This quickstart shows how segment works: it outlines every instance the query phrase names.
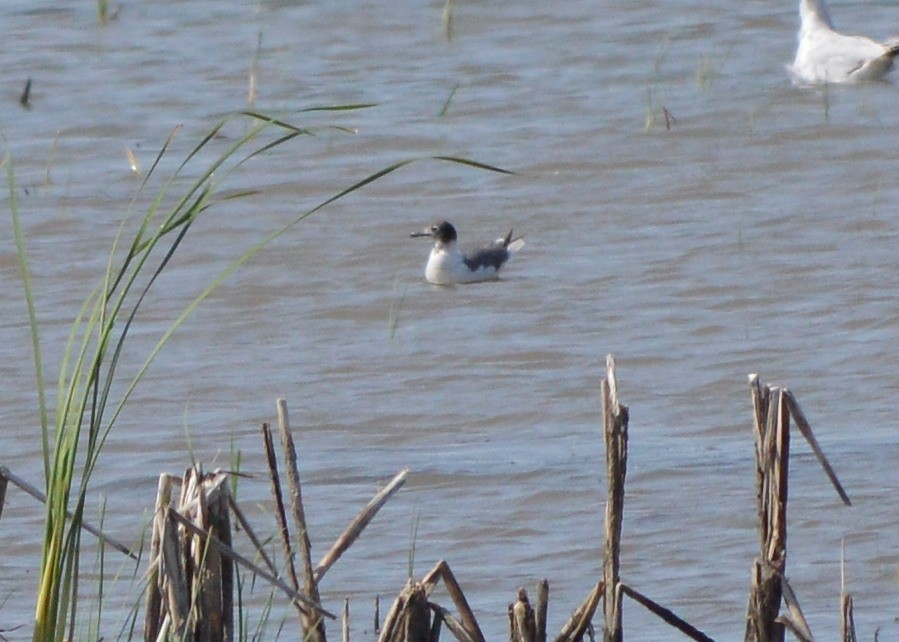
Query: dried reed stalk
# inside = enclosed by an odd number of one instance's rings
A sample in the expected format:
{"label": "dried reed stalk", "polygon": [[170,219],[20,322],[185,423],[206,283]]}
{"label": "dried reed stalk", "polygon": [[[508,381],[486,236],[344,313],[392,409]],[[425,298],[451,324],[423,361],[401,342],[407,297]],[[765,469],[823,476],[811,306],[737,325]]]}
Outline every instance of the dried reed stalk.
{"label": "dried reed stalk", "polygon": [[661,605],[639,592],[623,583],[620,584],[622,593],[633,599],[670,625],[694,640],[698,642],[714,642],[714,640],[678,616],[671,610]]}
{"label": "dried reed stalk", "polygon": [[316,567],[314,571],[314,578],[316,583],[320,582],[323,576],[348,548],[353,544],[377,513],[396,491],[402,487],[408,475],[408,469],[404,469],[397,474],[385,488],[378,492],[360,513],[338,538]]}
{"label": "dried reed stalk", "polygon": [[150,562],[148,574],[147,592],[145,604],[144,635],[145,642],[153,642],[158,638],[162,620],[161,614],[162,596],[160,588],[160,565],[156,562],[160,558],[166,511],[171,501],[172,486],[173,482],[171,476],[164,474],[159,477],[157,492],[157,497],[152,528],[150,547]]}
{"label": "dried reed stalk", "polygon": [[536,638],[536,620],[534,610],[530,604],[525,588],[520,588],[518,592],[517,601],[508,605],[508,612],[510,627],[510,642],[535,642]]}
{"label": "dried reed stalk", "polygon": [[605,537],[603,566],[605,642],[621,642],[623,638],[620,593],[618,589],[620,543],[623,520],[624,490],[627,464],[628,410],[618,399],[614,357],[607,355],[607,378],[601,381],[607,473],[608,495],[605,514]]}
{"label": "dried reed stalk", "polygon": [[853,599],[851,594],[845,593],[841,596],[841,642],[857,642],[857,638],[854,624],[853,607]]}
{"label": "dried reed stalk", "polygon": [[756,487],[759,513],[760,553],[753,566],[752,584],[747,612],[747,623],[744,642],[778,642],[784,640],[784,624],[777,621],[782,597],[782,579],[786,564],[788,476],[790,436],[789,431],[789,413],[785,405],[782,388],[762,388],[756,375],[749,378],[753,399],[756,454]]}
{"label": "dried reed stalk", "polygon": [[442,580],[445,587],[458,611],[462,625],[474,642],[486,642],[482,632],[462,590],[449,566],[445,561],[441,560],[435,566],[421,581],[428,595],[430,595],[438,580]]}
{"label": "dried reed stalk", "polygon": [[[279,535],[287,566],[288,575],[291,585],[295,591],[299,591],[299,583],[295,567],[293,549],[285,509],[276,455],[270,427],[267,423],[263,423],[262,431],[271,485],[271,489],[275,504],[275,514],[279,529]],[[304,631],[306,626],[306,611],[302,605],[295,603],[300,619],[300,624]]]}
{"label": "dried reed stalk", "polygon": [[798,599],[786,577],[781,577],[781,584],[784,602],[789,611],[789,616],[782,614],[779,619],[780,622],[785,624],[802,642],[813,642],[813,637],[806,619],[799,603]]}
{"label": "dried reed stalk", "polygon": [[8,479],[4,473],[4,468],[0,467],[0,519],[2,519],[2,515],[5,502],[6,490],[7,492]]}
{"label": "dried reed stalk", "polygon": [[[605,587],[604,582],[600,581],[571,616],[553,642],[580,642],[589,627],[599,603],[605,594]],[[619,593],[613,598],[620,608],[621,597]]]}
{"label": "dried reed stalk", "polygon": [[349,598],[345,597],[344,604],[341,621],[342,621],[342,642],[350,642],[349,610]]}
{"label": "dried reed stalk", "polygon": [[[281,443],[287,467],[287,478],[291,496],[291,503],[293,519],[296,530],[296,537],[303,578],[303,592],[316,602],[320,601],[318,588],[311,560],[311,546],[306,522],[297,463],[297,455],[289,423],[286,400],[280,397],[277,402]],[[317,615],[304,612],[300,615],[303,620],[304,642],[325,642],[326,638],[323,619]]]}
{"label": "dried reed stalk", "polygon": [[546,622],[548,606],[549,586],[548,580],[544,578],[537,584],[535,614],[535,634],[536,632],[535,642],[546,642],[547,636],[547,627]]}
{"label": "dried reed stalk", "polygon": [[[435,624],[442,622],[446,624],[447,628],[456,638],[460,642],[475,642],[458,619],[453,616],[448,610],[441,606],[433,603],[429,603],[430,607],[435,614]],[[434,635],[432,631],[432,641]]]}
{"label": "dried reed stalk", "polygon": [[192,534],[209,541],[212,545],[217,547],[221,553],[231,558],[234,562],[250,571],[256,576],[278,588],[293,600],[299,602],[304,606],[327,618],[336,619],[336,616],[291,587],[275,575],[269,573],[232,549],[229,549],[207,532],[194,525],[191,521],[170,509],[169,514],[175,522],[183,527]]}
{"label": "dried reed stalk", "polygon": [[[2,511],[5,500],[5,494],[7,486],[7,482],[11,482],[17,487],[42,503],[46,504],[46,495],[31,484],[12,472],[5,466],[0,466],[0,485],[2,485],[2,497],[0,497],[0,515],[2,515]],[[137,554],[132,551],[123,544],[105,534],[98,528],[82,520],[81,525],[82,529],[92,534],[125,555],[136,561],[139,559]],[[72,511],[67,511],[66,516],[71,519],[73,515]]]}
{"label": "dried reed stalk", "polygon": [[[380,632],[378,642],[409,642],[408,635],[424,635],[424,613],[417,602],[420,594],[426,606],[435,613],[460,642],[486,642],[476,619],[460,587],[447,563],[441,559],[418,583],[409,578],[404,588],[391,605]],[[426,600],[441,579],[459,613],[458,621],[443,608]],[[439,629],[436,624],[429,628],[429,635],[433,636],[438,634]]]}

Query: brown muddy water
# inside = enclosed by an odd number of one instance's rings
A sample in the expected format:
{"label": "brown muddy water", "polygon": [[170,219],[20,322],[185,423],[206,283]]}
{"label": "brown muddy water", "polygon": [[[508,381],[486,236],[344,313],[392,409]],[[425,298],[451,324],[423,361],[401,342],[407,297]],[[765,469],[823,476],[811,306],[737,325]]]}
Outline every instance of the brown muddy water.
{"label": "brown muddy water", "polygon": [[[899,112],[894,84],[814,90],[792,87],[784,67],[792,55],[799,16],[793,0],[655,2],[455,2],[451,40],[441,30],[442,2],[124,2],[116,20],[100,26],[93,4],[9,1],[0,7],[0,132],[15,169],[48,373],[56,373],[70,323],[100,276],[120,223],[129,211],[143,215],[160,181],[132,203],[141,179],[129,169],[128,147],[146,171],[173,127],[183,126],[158,176],[165,177],[222,115],[248,106],[248,80],[258,45],[255,108],[316,131],[256,160],[222,189],[257,188],[261,194],[217,206],[194,228],[139,319],[121,370],[131,374],[180,309],[240,252],[305,210],[395,160],[440,154],[463,156],[516,171],[509,177],[438,162],[418,162],[319,212],[281,237],[225,283],[182,327],[151,368],[109,438],[96,475],[90,515],[106,500],[105,529],[137,546],[162,471],[180,473],[193,456],[210,466],[230,466],[230,452],[241,451],[243,471],[263,472],[259,424],[275,420],[275,397],[287,397],[298,439],[314,554],[321,555],[377,487],[402,468],[411,468],[410,481],[324,582],[325,606],[335,611],[351,595],[355,637],[371,638],[371,596],[391,599],[404,584],[413,530],[417,577],[445,557],[463,586],[489,640],[506,636],[506,607],[519,587],[550,579],[550,631],[556,631],[595,582],[600,568],[604,477],[598,384],[607,352],[616,354],[622,400],[631,407],[631,436],[621,575],[626,581],[722,641],[742,636],[750,566],[757,547],[748,374],[792,387],[855,505],[844,509],[805,445],[794,440],[788,574],[817,636],[837,636],[841,541],[860,639],[899,640],[899,533],[897,529],[899,346]],[[8,205],[0,219],[0,462],[40,486],[41,457],[30,341]],[[0,528],[0,626],[9,640],[29,639],[43,516],[32,500],[11,488]],[[513,228],[528,240],[499,282],[459,288],[430,287],[423,276],[428,247],[408,234],[442,218],[454,222],[464,244],[491,240]],[[899,6],[846,0],[832,5],[833,18],[845,29],[884,37],[899,31]],[[674,633],[630,603],[624,614],[628,640],[669,640]],[[107,601],[105,638],[113,637],[136,593],[121,577]],[[256,509],[259,531],[269,528],[267,481],[241,480],[239,498]],[[301,114],[303,107],[376,102],[361,112]],[[26,79],[32,77],[31,110],[18,104]],[[243,132],[235,124],[216,145],[221,149]]]}

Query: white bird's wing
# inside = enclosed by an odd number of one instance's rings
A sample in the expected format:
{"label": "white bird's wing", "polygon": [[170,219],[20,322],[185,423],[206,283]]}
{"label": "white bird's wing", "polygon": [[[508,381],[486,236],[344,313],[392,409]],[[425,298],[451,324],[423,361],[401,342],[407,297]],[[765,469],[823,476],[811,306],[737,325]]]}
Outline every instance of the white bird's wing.
{"label": "white bird's wing", "polygon": [[891,68],[894,55],[890,48],[865,37],[843,35],[828,28],[802,33],[792,71],[801,82],[818,83],[828,82],[837,83],[847,83],[881,79]]}

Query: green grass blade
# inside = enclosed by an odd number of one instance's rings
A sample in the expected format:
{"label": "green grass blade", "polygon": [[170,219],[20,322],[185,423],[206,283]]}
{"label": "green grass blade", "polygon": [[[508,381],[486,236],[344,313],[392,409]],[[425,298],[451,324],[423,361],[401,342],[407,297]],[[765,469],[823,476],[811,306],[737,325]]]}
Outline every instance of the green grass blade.
{"label": "green grass blade", "polygon": [[18,209],[13,166],[11,156],[7,155],[4,160],[7,167],[9,202],[12,218],[15,240],[23,282],[23,286],[28,313],[37,388],[41,428],[42,450],[45,478],[49,472],[50,462],[48,415],[46,403],[39,330],[33,296],[33,289]]}

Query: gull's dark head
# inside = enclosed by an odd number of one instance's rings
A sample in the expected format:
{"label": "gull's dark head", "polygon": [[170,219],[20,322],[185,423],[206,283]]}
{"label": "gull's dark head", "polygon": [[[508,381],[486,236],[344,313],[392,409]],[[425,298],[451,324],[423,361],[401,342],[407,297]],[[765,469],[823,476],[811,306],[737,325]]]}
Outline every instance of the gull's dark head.
{"label": "gull's dark head", "polygon": [[438,242],[444,244],[448,244],[457,240],[457,234],[453,225],[447,221],[443,221],[433,225],[420,232],[411,233],[410,237],[428,237],[432,238]]}

